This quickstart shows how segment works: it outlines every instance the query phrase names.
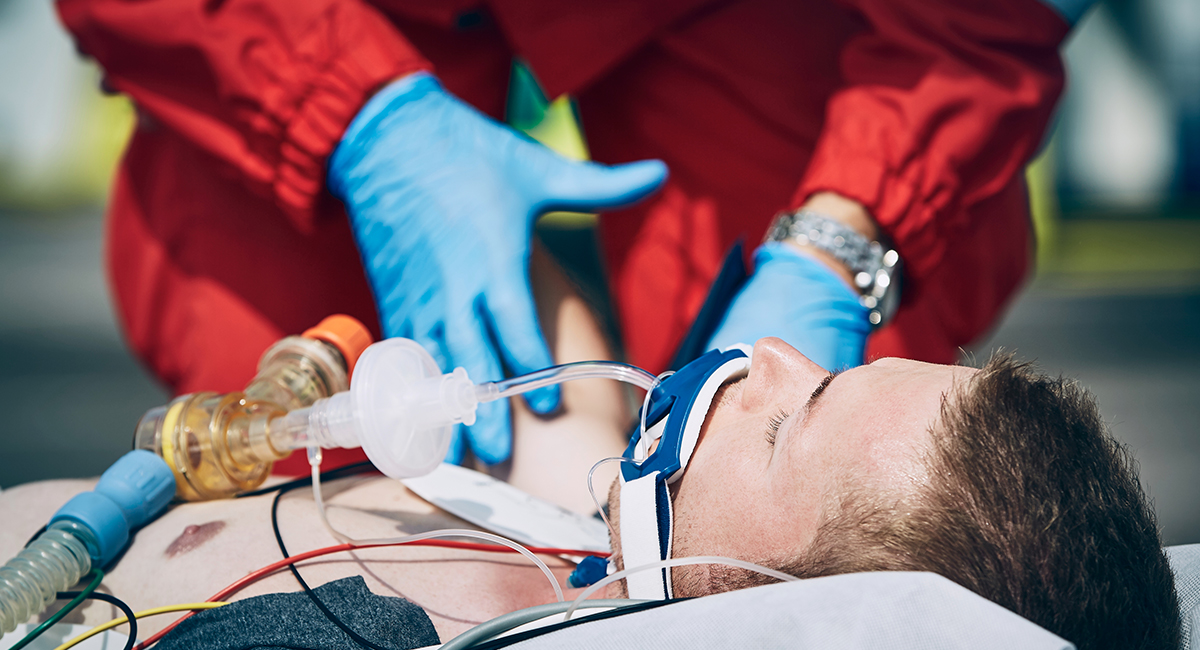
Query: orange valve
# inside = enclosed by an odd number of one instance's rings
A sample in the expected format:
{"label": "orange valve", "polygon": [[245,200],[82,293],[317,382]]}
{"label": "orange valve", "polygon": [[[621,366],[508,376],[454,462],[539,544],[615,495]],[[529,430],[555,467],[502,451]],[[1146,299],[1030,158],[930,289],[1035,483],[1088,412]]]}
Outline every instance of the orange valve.
{"label": "orange valve", "polygon": [[301,336],[307,338],[322,341],[333,345],[341,354],[346,361],[348,377],[352,377],[355,363],[365,349],[372,344],[373,340],[370,333],[363,324],[356,319],[345,315],[337,314],[325,318],[317,325],[304,332]]}
{"label": "orange valve", "polygon": [[243,392],[222,394],[203,392],[179,396],[166,405],[148,410],[135,429],[134,448],[148,449],[164,458],[175,474],[177,498],[192,501],[229,497],[259,487],[269,474],[274,462],[287,456],[293,450],[272,444],[268,424],[271,419],[348,389],[350,373],[364,349],[371,344],[371,335],[361,323],[349,316],[337,315],[329,317],[300,336],[289,336],[273,344],[261,357],[256,375]]}

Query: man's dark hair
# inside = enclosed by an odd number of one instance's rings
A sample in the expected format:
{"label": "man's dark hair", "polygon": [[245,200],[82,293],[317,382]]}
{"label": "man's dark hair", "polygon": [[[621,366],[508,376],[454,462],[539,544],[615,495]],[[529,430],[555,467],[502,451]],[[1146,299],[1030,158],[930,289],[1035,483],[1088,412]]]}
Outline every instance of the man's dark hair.
{"label": "man's dark hair", "polygon": [[1180,641],[1180,619],[1172,572],[1163,551],[1153,512],[1140,486],[1130,452],[1108,434],[1092,397],[1073,382],[1034,373],[1030,366],[1001,354],[943,399],[940,417],[932,430],[934,451],[927,460],[930,480],[912,494],[890,500],[864,490],[850,489],[826,519],[809,549],[785,571],[804,577],[879,570],[928,571],[938,573],[1048,629],[1085,650],[1104,648],[1178,648]]}

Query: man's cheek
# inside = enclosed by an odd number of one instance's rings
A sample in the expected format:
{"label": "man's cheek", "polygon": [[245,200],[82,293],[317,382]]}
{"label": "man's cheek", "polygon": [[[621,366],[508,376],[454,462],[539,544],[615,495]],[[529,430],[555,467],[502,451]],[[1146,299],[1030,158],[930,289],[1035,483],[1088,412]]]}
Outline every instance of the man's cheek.
{"label": "man's cheek", "polygon": [[608,509],[607,515],[610,526],[609,534],[610,540],[610,547],[615,557],[620,554],[620,487],[619,478],[614,480],[609,490],[607,503]]}
{"label": "man's cheek", "polygon": [[[608,518],[612,527],[610,531],[610,545],[612,553],[610,560],[614,565],[617,571],[624,569],[619,536],[620,530],[620,482],[619,477],[611,484],[608,495]],[[628,599],[628,591],[624,580],[618,580],[609,584],[606,590],[606,598]]]}
{"label": "man's cheek", "polygon": [[607,501],[607,515],[610,526],[610,537],[613,544],[619,544],[620,498],[620,478],[614,480],[609,489]]}
{"label": "man's cheek", "polygon": [[611,599],[619,599],[623,600],[628,598],[628,593],[625,580],[621,579],[609,584],[605,590],[605,597]]}

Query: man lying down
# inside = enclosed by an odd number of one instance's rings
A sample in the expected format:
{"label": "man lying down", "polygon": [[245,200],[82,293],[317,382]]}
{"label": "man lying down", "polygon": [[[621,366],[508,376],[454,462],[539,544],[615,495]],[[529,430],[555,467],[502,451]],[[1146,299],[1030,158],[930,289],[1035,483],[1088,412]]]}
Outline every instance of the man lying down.
{"label": "man lying down", "polygon": [[[1125,451],[1107,435],[1091,397],[1069,382],[1040,376],[1006,356],[995,357],[981,370],[888,358],[832,376],[778,339],[763,339],[754,347],[748,375],[726,381],[717,394],[684,477],[673,485],[674,556],[717,555],[746,559],[805,577],[864,571],[914,570],[938,573],[1086,648],[1168,648],[1178,644],[1179,622],[1171,572],[1160,548],[1156,525]],[[269,525],[270,496],[178,506],[141,532],[103,584],[135,609],[203,599],[254,569],[280,559]],[[480,621],[554,598],[542,574],[520,558],[449,549],[402,547],[366,550],[305,563],[301,569],[311,585],[360,574],[375,594],[404,597],[420,607],[443,642]],[[356,538],[464,525],[412,496],[400,483],[381,477],[358,477],[330,483],[326,489],[335,525]],[[23,486],[0,493],[0,550],[7,558],[70,495],[91,486],[87,481],[57,481]],[[697,596],[770,582],[769,578],[721,566],[676,567],[671,574],[675,597]],[[334,543],[318,522],[311,499],[299,491],[281,501],[281,533],[293,553]],[[557,423],[518,414],[517,432],[527,441],[574,428],[597,427],[569,405]],[[281,572],[245,589],[236,598],[298,589],[290,575]],[[617,485],[609,498],[615,527],[623,525]],[[85,609],[87,623],[108,620],[108,606]],[[570,570],[562,560],[550,559],[561,581]],[[144,638],[163,623],[147,619],[139,636]],[[518,444],[517,451],[534,457],[541,445]],[[564,399],[585,402],[586,395],[575,389]],[[620,595],[625,586],[614,582],[609,595]]]}
{"label": "man lying down", "polygon": [[[981,370],[888,358],[840,373],[829,373],[778,339],[761,339],[754,348],[748,375],[725,383],[716,396],[695,454],[673,493],[674,557],[710,555],[743,558],[804,578],[865,571],[927,571],[937,573],[1037,623],[1083,648],[1171,648],[1179,645],[1179,616],[1172,574],[1162,552],[1153,512],[1142,493],[1128,452],[1107,434],[1092,397],[1072,382],[1046,377],[1006,355],[994,356]],[[676,567],[671,576],[675,596],[697,596],[774,582],[762,575],[718,565]],[[618,522],[623,513],[616,484],[609,497]]]}

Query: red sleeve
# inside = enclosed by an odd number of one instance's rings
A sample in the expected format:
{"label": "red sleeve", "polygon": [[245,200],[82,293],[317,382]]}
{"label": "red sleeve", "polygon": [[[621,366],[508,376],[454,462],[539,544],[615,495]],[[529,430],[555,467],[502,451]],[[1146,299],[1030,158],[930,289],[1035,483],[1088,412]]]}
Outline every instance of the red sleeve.
{"label": "red sleeve", "polygon": [[99,61],[111,87],[132,97],[141,111],[234,168],[236,174],[257,193],[272,197],[300,229],[310,231],[316,197],[324,186],[325,161],[354,115],[372,92],[394,78],[430,65],[378,11],[358,0],[58,0],[59,15],[83,52]]}
{"label": "red sleeve", "polygon": [[1058,16],[1035,0],[846,0],[866,23],[866,29],[847,43],[839,59],[846,84],[829,99],[826,120],[810,164],[793,200],[796,207],[817,191],[833,191],[861,202],[893,239],[907,266],[906,277],[918,281],[938,265],[947,247],[964,229],[972,207],[1002,192],[1037,150],[1065,78],[1057,49],[1069,28]]}

